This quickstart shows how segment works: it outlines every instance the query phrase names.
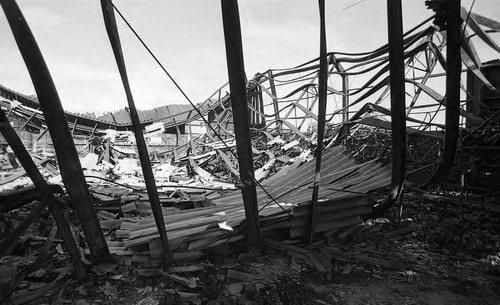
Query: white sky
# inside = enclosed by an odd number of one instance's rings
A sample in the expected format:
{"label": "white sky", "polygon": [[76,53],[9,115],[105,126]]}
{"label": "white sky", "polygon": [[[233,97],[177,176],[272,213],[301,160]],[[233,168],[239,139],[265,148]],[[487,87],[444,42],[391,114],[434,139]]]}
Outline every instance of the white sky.
{"label": "white sky", "polygon": [[[50,70],[65,109],[76,112],[101,112],[122,109],[127,103],[116,65],[105,29],[99,0],[18,0],[19,4],[37,40]],[[114,0],[115,4],[127,18],[194,103],[201,103],[219,87],[227,81],[227,75],[220,1],[206,0]],[[250,79],[257,73],[273,68],[288,68],[319,56],[319,22],[317,0],[239,0],[246,73]],[[387,42],[386,0],[367,0],[352,7],[344,9],[360,0],[328,0],[326,8],[328,51],[360,52],[371,50]],[[133,93],[138,109],[150,109],[161,105],[187,102],[143,48],[117,15],[121,39]],[[34,89],[3,12],[0,15],[0,84],[25,94],[34,94]],[[404,20],[404,30],[409,29],[433,13],[424,6],[424,0],[403,0]],[[473,11],[491,19],[500,20],[500,0],[476,0]],[[473,0],[462,0],[462,6],[469,8]],[[491,55],[479,43],[478,48],[480,53]]]}

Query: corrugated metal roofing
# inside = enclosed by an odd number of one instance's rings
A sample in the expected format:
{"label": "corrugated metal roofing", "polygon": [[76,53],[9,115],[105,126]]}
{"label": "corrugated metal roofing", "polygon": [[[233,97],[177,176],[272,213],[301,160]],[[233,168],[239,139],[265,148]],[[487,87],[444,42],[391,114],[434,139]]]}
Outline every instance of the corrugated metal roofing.
{"label": "corrugated metal roofing", "polygon": [[[338,146],[325,151],[323,155],[323,166],[321,174],[318,209],[319,214],[316,232],[324,232],[336,228],[361,222],[360,216],[371,212],[372,208],[368,192],[388,186],[391,180],[391,169],[387,166],[382,166],[374,160],[358,165],[351,156],[346,155],[344,147]],[[302,237],[307,231],[308,217],[308,207],[312,197],[312,186],[315,173],[315,164],[314,159],[297,167],[291,166],[283,169],[265,181],[261,183],[269,194],[278,202],[284,204],[283,209],[291,210],[293,214],[290,231],[291,237]],[[282,209],[273,204],[267,205],[272,201],[262,189],[257,188],[257,198],[261,217],[282,213]],[[217,206],[226,206],[231,207],[240,206],[243,212],[243,201],[242,196],[239,192],[213,200]],[[244,215],[240,214],[238,219],[230,219],[229,225],[236,224],[243,219]]]}

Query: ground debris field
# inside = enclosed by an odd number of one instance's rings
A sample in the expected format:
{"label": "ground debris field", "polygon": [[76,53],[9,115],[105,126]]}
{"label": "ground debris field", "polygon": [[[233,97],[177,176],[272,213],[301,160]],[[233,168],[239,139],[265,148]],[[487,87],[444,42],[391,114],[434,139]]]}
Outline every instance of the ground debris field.
{"label": "ground debris field", "polygon": [[[164,271],[160,268],[158,260],[123,265],[118,262],[88,265],[89,282],[79,283],[72,274],[67,255],[62,250],[56,234],[48,248],[43,233],[50,230],[50,226],[41,221],[31,229],[16,247],[15,255],[5,256],[0,260],[2,292],[12,285],[12,273],[25,275],[13,291],[10,304],[497,304],[500,299],[500,243],[499,208],[495,200],[457,194],[422,194],[408,191],[404,196],[402,218],[393,213],[385,218],[368,220],[359,225],[339,230],[310,246],[265,240],[262,247],[248,250],[244,243],[225,244],[213,248],[194,260],[185,258]],[[44,261],[33,266],[37,253],[46,252]],[[17,213],[29,212],[27,207]]]}

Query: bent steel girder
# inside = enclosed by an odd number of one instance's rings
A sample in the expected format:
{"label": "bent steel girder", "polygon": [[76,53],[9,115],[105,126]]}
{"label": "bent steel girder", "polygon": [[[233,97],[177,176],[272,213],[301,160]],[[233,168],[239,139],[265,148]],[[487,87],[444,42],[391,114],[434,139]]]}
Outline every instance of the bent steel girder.
{"label": "bent steel girder", "polygon": [[[436,122],[436,111],[447,108],[447,103],[444,94],[440,94],[427,83],[432,79],[445,76],[447,69],[447,60],[442,51],[447,42],[445,39],[436,39],[439,35],[434,27],[429,27],[419,31],[414,29],[414,33],[410,35],[406,34],[404,40],[404,46],[406,62],[405,67],[406,72],[405,81],[411,90],[407,90],[410,99],[405,112],[407,121],[416,124],[417,128],[423,131],[430,129],[446,130],[446,126]],[[314,59],[290,69],[275,69],[267,71],[264,77],[256,78],[250,81],[258,84],[265,96],[273,98],[272,104],[265,104],[265,117],[280,115],[281,122],[273,122],[285,126],[293,123],[294,118],[291,114],[295,111],[301,118],[298,130],[302,129],[305,120],[317,121],[317,117],[314,102],[317,97],[317,81],[318,59]],[[364,76],[368,78],[360,87],[335,90],[334,84],[329,91],[329,97],[349,98],[349,102],[343,102],[342,106],[333,108],[329,113],[328,124],[332,127],[341,126],[348,116],[348,111],[358,110],[365,102],[372,102],[373,95],[379,91],[383,91],[375,103],[383,102],[388,91],[388,63],[387,45],[370,52],[353,54],[333,52],[329,53],[331,68],[329,74],[330,78],[338,76],[342,77],[349,76],[353,77]],[[465,67],[477,76],[486,87],[495,90],[489,81],[480,70],[480,60],[473,46],[464,39],[461,46],[459,60],[464,63]],[[484,119],[458,107],[459,117],[480,123]],[[479,33],[481,39],[496,50],[496,46],[491,39],[483,37],[488,34],[483,30],[472,27],[474,31]],[[297,94],[298,98],[286,101],[286,98]],[[475,20],[471,20],[468,24],[474,24]],[[436,72],[438,68],[445,73]],[[339,134],[345,136],[345,130]],[[338,115],[342,116],[338,123]],[[280,114],[286,109],[285,115]],[[272,111],[268,105],[273,105]],[[418,102],[425,99],[425,103]]]}

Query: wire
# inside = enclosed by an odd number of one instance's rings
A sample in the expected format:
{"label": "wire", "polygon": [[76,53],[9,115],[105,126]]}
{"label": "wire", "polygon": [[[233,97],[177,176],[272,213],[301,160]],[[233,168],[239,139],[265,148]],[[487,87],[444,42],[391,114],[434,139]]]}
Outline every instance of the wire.
{"label": "wire", "polygon": [[211,130],[223,144],[227,148],[229,149],[235,158],[238,158],[236,154],[229,147],[225,142],[220,135],[211,125],[201,112],[194,104],[184,91],[171,75],[161,63],[151,50],[142,39],[132,26],[116,6],[112,3],[113,8],[116,10],[119,15],[136,37],[146,49],[153,58],[182,94],[201,118],[207,125]]}
{"label": "wire", "polygon": [[360,1],[359,1],[353,4],[343,8],[342,10],[346,10],[350,8],[360,4],[368,0],[362,0]]}
{"label": "wire", "polygon": [[[201,112],[193,103],[184,91],[174,79],[171,75],[161,63],[151,50],[142,39],[132,26],[124,16],[115,5],[113,2],[111,2],[113,7],[119,15],[136,37],[141,43],[157,63],[160,67],[170,79],[182,94],[191,105],[201,118],[216,136],[231,153],[238,160],[238,157],[235,152],[231,149],[229,147],[219,134],[208,121]],[[249,174],[257,185],[272,199],[272,201],[279,205],[280,205],[264,188],[255,178],[253,174],[249,172]]]}

